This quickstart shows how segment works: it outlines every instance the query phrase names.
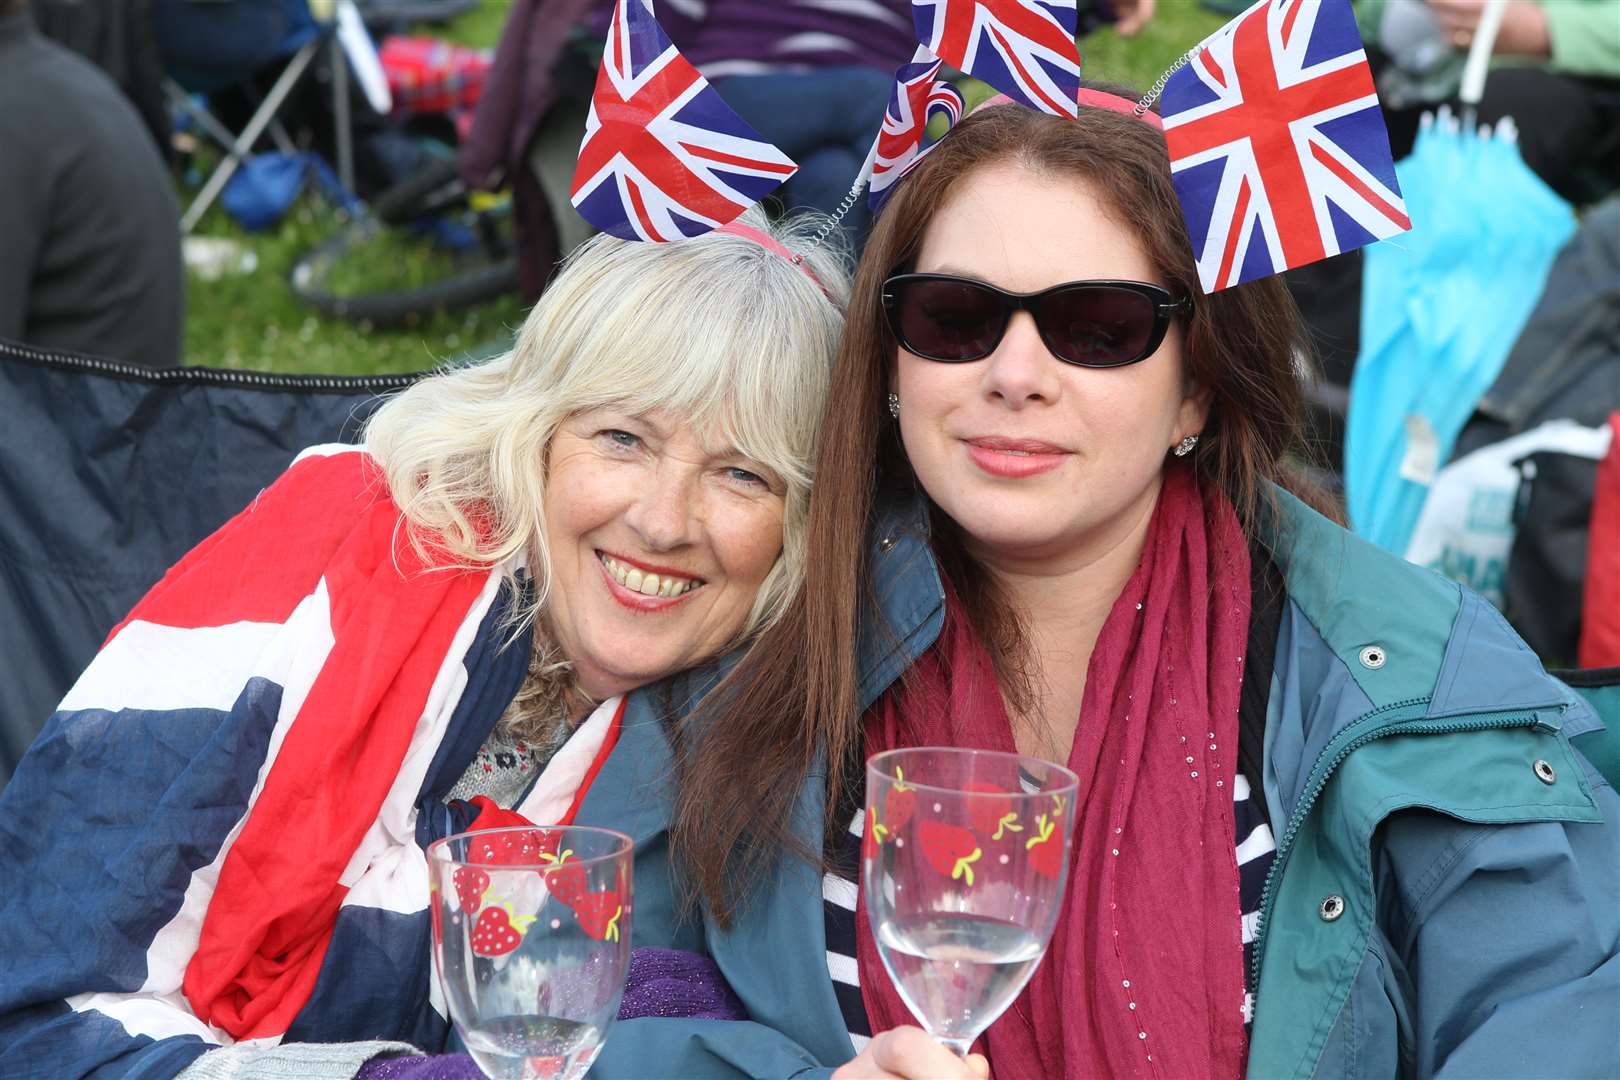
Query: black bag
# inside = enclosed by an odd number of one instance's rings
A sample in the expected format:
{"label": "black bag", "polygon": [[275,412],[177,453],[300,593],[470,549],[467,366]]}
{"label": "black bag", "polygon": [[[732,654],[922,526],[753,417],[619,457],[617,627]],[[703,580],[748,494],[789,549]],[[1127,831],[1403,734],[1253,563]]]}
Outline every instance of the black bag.
{"label": "black bag", "polygon": [[[1500,373],[1459,436],[1453,458],[1556,419],[1568,418],[1588,427],[1601,427],[1620,405],[1620,198],[1615,196],[1588,214],[1552,266],[1543,293]],[[1577,653],[1590,520],[1597,462],[1563,454],[1534,454],[1523,463],[1515,538],[1506,573],[1505,612],[1524,639],[1548,663],[1573,663]]]}

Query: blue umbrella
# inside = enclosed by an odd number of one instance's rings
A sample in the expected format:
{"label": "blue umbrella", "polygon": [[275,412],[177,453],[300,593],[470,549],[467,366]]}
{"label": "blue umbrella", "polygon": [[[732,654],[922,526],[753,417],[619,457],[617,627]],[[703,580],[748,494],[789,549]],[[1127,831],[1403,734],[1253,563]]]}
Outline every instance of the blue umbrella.
{"label": "blue umbrella", "polygon": [[1472,122],[1501,11],[1501,0],[1493,0],[1474,40],[1461,96],[1465,109],[1463,120],[1442,109],[1438,117],[1426,117],[1411,155],[1395,166],[1413,227],[1405,236],[1368,247],[1364,267],[1361,350],[1353,376],[1345,445],[1344,475],[1351,523],[1358,532],[1390,550],[1403,554],[1437,468],[1447,460],[1459,431],[1497,375],[1538,300],[1551,262],[1576,228],[1573,210],[1523,163],[1510,118],[1491,129],[1475,130]]}

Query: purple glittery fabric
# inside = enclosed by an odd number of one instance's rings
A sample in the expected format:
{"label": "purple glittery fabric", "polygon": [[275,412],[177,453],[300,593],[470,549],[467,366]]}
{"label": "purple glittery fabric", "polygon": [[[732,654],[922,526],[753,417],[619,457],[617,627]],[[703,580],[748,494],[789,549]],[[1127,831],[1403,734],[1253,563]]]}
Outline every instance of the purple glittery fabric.
{"label": "purple glittery fabric", "polygon": [[618,1014],[620,1020],[648,1017],[723,1020],[744,1020],[748,1018],[745,1009],[712,959],[690,952],[657,948],[635,948],[632,952],[625,990]]}
{"label": "purple glittery fabric", "polygon": [[485,1075],[468,1055],[462,1054],[374,1058],[361,1067],[354,1080],[486,1080]]}
{"label": "purple glittery fabric", "polygon": [[[621,1020],[649,1017],[719,1020],[744,1020],[748,1018],[743,1006],[712,959],[690,952],[656,948],[637,948],[632,951],[625,989],[617,1018]],[[484,1080],[484,1075],[469,1057],[463,1054],[374,1058],[361,1067],[354,1080]]]}

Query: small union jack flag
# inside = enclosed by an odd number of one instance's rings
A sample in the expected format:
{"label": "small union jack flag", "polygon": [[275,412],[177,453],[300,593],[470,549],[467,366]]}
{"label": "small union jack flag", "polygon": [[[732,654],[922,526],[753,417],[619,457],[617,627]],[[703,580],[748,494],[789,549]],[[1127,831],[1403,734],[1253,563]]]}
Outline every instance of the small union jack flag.
{"label": "small union jack flag", "polygon": [[1398,186],[1386,129],[1349,0],[1261,0],[1205,42],[1194,59],[1172,75],[1163,91],[1162,112],[1175,186],[1185,214],[1203,288],[1211,292],[1352,250],[1411,229]]}
{"label": "small union jack flag", "polygon": [[913,0],[912,11],[919,42],[944,62],[987,83],[1016,100],[1046,113],[1072,117],[1076,115],[1081,63],[1075,40],[1078,25],[1077,0]]}
{"label": "small union jack flag", "polygon": [[947,81],[935,78],[943,62],[923,47],[919,47],[911,62],[901,66],[896,73],[896,81],[880,131],[869,157],[871,161],[869,204],[875,212],[880,208],[895,183],[915,166],[939,141],[923,146],[928,124],[937,115],[944,116],[947,132],[960,118],[964,104],[960,91]]}
{"label": "small union jack flag", "polygon": [[646,0],[619,0],[611,23],[570,194],[572,203],[590,225],[624,239],[665,242],[698,235],[732,221],[798,170],[796,165],[737,116],[672,44],[654,18]]}

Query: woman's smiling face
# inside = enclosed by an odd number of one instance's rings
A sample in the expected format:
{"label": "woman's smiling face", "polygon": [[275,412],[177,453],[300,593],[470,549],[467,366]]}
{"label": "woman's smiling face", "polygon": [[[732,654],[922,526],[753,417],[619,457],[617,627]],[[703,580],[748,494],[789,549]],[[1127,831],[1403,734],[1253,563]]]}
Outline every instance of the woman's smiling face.
{"label": "woman's smiling face", "polygon": [[578,413],[564,422],[550,443],[543,524],[552,565],[546,627],[575,670],[580,690],[599,701],[710,659],[734,641],[782,549],[785,486],[758,463],[661,412],[638,414],[607,408]]}

